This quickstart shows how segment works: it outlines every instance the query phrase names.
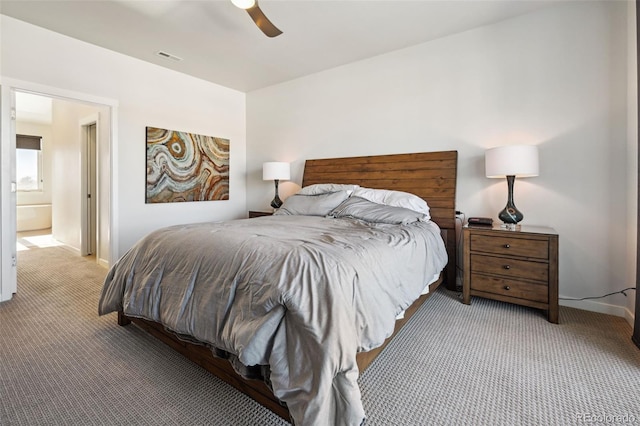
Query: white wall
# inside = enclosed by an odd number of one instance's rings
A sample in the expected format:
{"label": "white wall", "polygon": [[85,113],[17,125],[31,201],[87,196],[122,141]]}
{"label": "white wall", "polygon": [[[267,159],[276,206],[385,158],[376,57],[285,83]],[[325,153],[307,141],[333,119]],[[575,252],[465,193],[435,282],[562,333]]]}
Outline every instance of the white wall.
{"label": "white wall", "polygon": [[[111,197],[112,193],[111,182],[111,158],[110,151],[111,129],[109,125],[112,121],[111,108],[101,107],[99,113],[96,131],[97,141],[97,162],[96,166],[98,199],[96,207],[98,211],[97,236],[97,250],[98,262],[107,268],[110,263],[111,207]],[[86,116],[81,119],[86,120]]]}
{"label": "white wall", "polygon": [[[459,150],[457,208],[467,215],[496,217],[506,202],[506,182],[484,177],[484,152],[486,148],[515,143],[540,145],[541,176],[516,181],[515,203],[525,216],[524,223],[555,227],[560,236],[560,296],[573,297],[597,296],[633,286],[628,251],[632,245],[629,236],[635,233],[628,215],[635,215],[636,208],[628,199],[630,192],[628,174],[635,174],[635,165],[626,160],[636,141],[627,141],[627,4],[623,2],[566,2],[541,11],[333,69],[247,94],[247,192],[249,209],[268,209],[273,183],[261,181],[261,163],[268,160],[292,161],[292,182],[281,185],[285,197],[300,185],[304,160],[310,158],[447,150]],[[578,303],[580,307],[623,315],[627,304],[622,295],[596,301]]]}
{"label": "white wall", "polygon": [[[121,255],[143,235],[162,226],[181,223],[228,219],[246,216],[245,171],[246,164],[245,117],[245,94],[98,47],[4,16],[0,16],[1,64],[0,74],[4,81],[20,81],[93,97],[113,100],[117,105],[113,126],[112,191],[113,213],[111,234],[112,241],[117,241],[116,256]],[[160,204],[145,205],[145,126],[155,126],[230,139],[230,199],[225,201]]]}

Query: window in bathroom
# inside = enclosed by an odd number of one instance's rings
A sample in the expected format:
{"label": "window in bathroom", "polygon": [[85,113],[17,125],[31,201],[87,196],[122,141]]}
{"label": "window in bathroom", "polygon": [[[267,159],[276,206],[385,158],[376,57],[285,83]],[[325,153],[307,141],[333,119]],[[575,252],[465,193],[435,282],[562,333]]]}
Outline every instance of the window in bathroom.
{"label": "window in bathroom", "polygon": [[18,191],[42,191],[42,170],[41,137],[28,135],[16,135],[16,179]]}

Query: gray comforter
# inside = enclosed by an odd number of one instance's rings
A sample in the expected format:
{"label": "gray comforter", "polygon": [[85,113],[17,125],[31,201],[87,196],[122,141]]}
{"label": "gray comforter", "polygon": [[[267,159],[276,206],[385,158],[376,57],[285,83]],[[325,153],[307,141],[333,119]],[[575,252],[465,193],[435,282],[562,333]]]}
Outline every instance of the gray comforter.
{"label": "gray comforter", "polygon": [[296,425],[360,425],[365,417],[357,381],[356,352],[378,347],[393,331],[396,316],[418,297],[426,285],[445,266],[447,257],[438,227],[433,222],[418,222],[408,225],[367,224],[353,219],[338,219],[303,216],[273,216],[223,222],[174,226],[156,231],[139,241],[110,269],[101,294],[98,311],[101,315],[122,309],[126,315],[150,319],[177,333],[187,335],[233,354],[245,365],[269,365],[274,395],[286,402]]}

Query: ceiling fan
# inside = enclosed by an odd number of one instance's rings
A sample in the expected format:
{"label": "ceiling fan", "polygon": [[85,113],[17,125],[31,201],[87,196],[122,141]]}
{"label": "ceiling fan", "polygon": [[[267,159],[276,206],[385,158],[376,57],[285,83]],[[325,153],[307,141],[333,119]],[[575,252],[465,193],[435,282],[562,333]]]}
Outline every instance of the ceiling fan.
{"label": "ceiling fan", "polygon": [[260,8],[258,4],[257,0],[230,0],[237,8],[245,9],[258,27],[263,33],[269,37],[275,37],[283,33],[277,28],[266,16]]}

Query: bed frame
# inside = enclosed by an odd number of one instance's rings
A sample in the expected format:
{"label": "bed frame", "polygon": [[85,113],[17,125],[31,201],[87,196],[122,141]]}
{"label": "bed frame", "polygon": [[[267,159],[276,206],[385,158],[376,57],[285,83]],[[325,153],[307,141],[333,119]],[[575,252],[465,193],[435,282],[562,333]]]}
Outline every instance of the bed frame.
{"label": "bed frame", "polygon": [[[370,351],[356,354],[359,371],[363,372],[439,285],[444,281],[448,289],[456,289],[456,236],[455,203],[457,168],[457,151],[434,152],[310,160],[306,160],[302,186],[320,183],[335,183],[358,184],[365,187],[398,190],[416,194],[428,202],[432,219],[441,229],[449,257],[449,261],[439,280],[430,285],[430,292],[422,296],[406,310],[404,318],[397,321],[394,333],[381,346]],[[226,359],[214,356],[211,349],[203,345],[183,341],[158,323],[136,318],[129,318],[119,311],[117,323],[123,326],[133,322],[137,325],[199,365],[287,420],[291,420],[286,406],[275,397],[268,386],[261,380],[246,379],[238,375]]]}

